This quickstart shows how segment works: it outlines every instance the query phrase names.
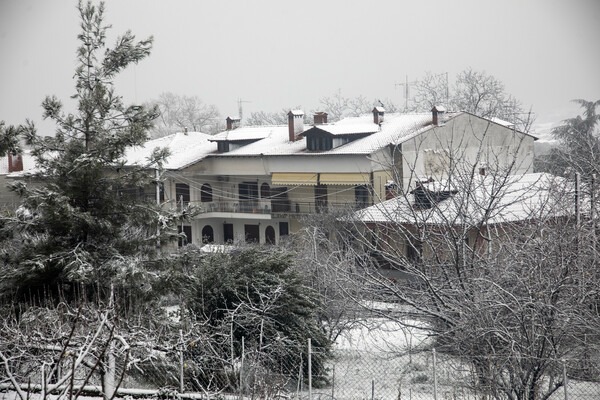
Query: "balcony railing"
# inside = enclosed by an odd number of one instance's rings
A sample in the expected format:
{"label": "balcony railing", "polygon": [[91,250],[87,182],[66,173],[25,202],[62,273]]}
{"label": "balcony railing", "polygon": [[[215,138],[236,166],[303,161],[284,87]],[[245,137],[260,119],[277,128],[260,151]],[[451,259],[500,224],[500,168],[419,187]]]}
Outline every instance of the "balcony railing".
{"label": "balcony railing", "polygon": [[193,204],[199,207],[201,213],[221,212],[230,213],[272,214],[309,214],[323,212],[333,209],[343,209],[354,210],[368,206],[369,204],[346,203],[328,202],[326,205],[313,202],[297,202],[286,200],[279,200],[275,201],[267,200],[237,200],[235,201],[219,201],[199,203]]}

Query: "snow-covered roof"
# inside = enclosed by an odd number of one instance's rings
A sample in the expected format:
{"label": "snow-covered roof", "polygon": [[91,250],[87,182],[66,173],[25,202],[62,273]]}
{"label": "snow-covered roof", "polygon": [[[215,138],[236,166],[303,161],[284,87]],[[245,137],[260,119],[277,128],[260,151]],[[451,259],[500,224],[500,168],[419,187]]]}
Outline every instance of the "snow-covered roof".
{"label": "snow-covered roof", "polygon": [[209,140],[211,136],[207,134],[199,132],[193,132],[183,133],[182,132],[149,141],[142,146],[131,147],[127,151],[125,156],[126,164],[130,166],[137,165],[143,166],[148,163],[148,159],[156,148],[168,148],[171,154],[168,158],[164,165],[165,169],[177,170],[184,168],[201,160],[209,154],[217,151],[217,145]]}
{"label": "snow-covered roof", "polygon": [[[369,134],[377,132],[381,129],[378,124],[373,123],[373,116],[362,116],[360,117],[346,118],[336,123],[318,124],[314,128],[324,131],[334,136],[352,135],[359,134]],[[304,132],[307,133],[312,129],[309,129]]]}
{"label": "snow-covered roof", "polygon": [[432,187],[425,186],[426,190],[444,187],[458,192],[428,208],[422,208],[416,204],[414,192],[377,204],[359,211],[354,215],[355,219],[367,223],[422,224],[434,224],[455,225],[463,223],[470,224],[493,224],[522,221],[538,218],[569,215],[572,211],[572,192],[564,189],[570,187],[565,179],[544,173],[527,174],[510,176],[506,181],[499,177],[477,175],[466,182],[461,182],[460,178],[434,183]]}
{"label": "snow-covered roof", "polygon": [[[240,128],[227,133],[239,131],[243,134],[245,129],[254,128],[265,134],[264,138],[226,153],[218,153],[217,157],[238,156],[246,156],[309,155],[313,156],[355,154],[370,154],[390,144],[399,144],[414,137],[427,130],[433,128],[430,113],[408,114],[395,113],[386,115],[385,120],[381,125],[374,123],[371,115],[346,118],[338,122],[330,124],[320,124],[315,127],[339,136],[365,133],[369,135],[327,151],[317,152],[306,150],[306,141],[302,139],[294,142],[289,142],[289,134],[287,125],[276,126]],[[447,121],[460,113],[447,113],[443,118]],[[304,132],[314,128],[312,126],[304,126]],[[225,134],[225,132],[216,136]]]}
{"label": "snow-covered roof", "polygon": [[288,129],[288,125],[263,125],[261,126],[247,126],[225,131],[211,137],[210,141],[226,141],[231,142],[263,139],[271,135],[276,130],[285,130],[287,135]]}
{"label": "snow-covered roof", "polygon": [[491,121],[498,124],[506,127],[511,128],[515,127],[514,123],[507,121],[501,119],[496,117],[491,117],[490,120]]}

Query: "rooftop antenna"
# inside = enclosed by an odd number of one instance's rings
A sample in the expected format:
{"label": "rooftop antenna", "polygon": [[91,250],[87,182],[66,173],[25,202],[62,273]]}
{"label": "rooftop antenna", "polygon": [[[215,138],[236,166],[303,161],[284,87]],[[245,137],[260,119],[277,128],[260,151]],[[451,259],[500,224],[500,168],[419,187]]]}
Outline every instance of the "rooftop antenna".
{"label": "rooftop antenna", "polygon": [[238,100],[238,110],[239,114],[238,114],[240,121],[240,127],[243,123],[243,109],[242,104],[245,103],[250,103],[250,101],[244,100],[240,98]]}
{"label": "rooftop antenna", "polygon": [[[394,87],[404,86],[405,98],[405,107],[404,111],[406,112],[408,109],[408,100],[410,96],[410,92],[409,90],[410,86],[421,82],[421,80],[415,80],[411,82],[408,81],[408,77],[406,74],[406,78],[404,83],[396,83]],[[449,98],[449,93],[448,74],[447,72],[435,75],[433,75],[432,78],[440,77],[441,76],[445,76],[445,94],[446,106],[448,106]]]}
{"label": "rooftop antenna", "polygon": [[396,82],[395,87],[402,86],[404,86],[404,91],[405,105],[404,112],[407,112],[408,108],[409,89],[410,85],[417,83],[419,81],[415,81],[409,82],[408,79],[408,75],[406,75],[406,79],[404,83],[397,83]]}

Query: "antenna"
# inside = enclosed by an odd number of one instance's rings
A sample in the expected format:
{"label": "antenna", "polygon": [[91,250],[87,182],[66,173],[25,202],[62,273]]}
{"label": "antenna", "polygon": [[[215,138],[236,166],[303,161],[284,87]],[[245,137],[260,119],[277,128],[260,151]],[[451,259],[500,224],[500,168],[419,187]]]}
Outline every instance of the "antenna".
{"label": "antenna", "polygon": [[[417,80],[410,82],[408,81],[408,77],[407,75],[404,83],[396,83],[394,87],[404,86],[405,98],[405,113],[408,108],[408,101],[410,94],[409,90],[410,86],[423,81]],[[447,72],[431,76],[431,78],[436,78],[441,76],[445,76],[445,95],[446,105],[448,105],[449,99],[449,93],[448,74]]]}
{"label": "antenna", "polygon": [[250,101],[244,100],[240,98],[238,100],[238,114],[240,121],[240,127],[243,123],[243,109],[242,104],[245,103],[250,103]]}
{"label": "antenna", "polygon": [[404,112],[407,112],[408,107],[409,89],[410,85],[417,83],[419,81],[416,81],[408,82],[408,75],[406,75],[406,78],[405,83],[397,83],[396,82],[395,87],[402,86],[404,86],[405,98],[405,105]]}

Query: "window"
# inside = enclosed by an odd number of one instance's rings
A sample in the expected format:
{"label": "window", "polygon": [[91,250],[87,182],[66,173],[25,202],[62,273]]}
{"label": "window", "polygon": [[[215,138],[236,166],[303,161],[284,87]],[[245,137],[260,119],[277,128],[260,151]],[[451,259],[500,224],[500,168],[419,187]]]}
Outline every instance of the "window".
{"label": "window", "polygon": [[369,193],[367,188],[365,185],[355,186],[355,203],[358,208],[363,208],[367,206],[368,206]]}
{"label": "window", "polygon": [[202,242],[203,244],[212,243],[214,242],[214,234],[212,226],[208,225],[207,225],[203,227],[202,232]]}
{"label": "window", "polygon": [[212,202],[213,200],[212,192],[212,188],[210,184],[203,184],[201,188],[201,202]]}
{"label": "window", "polygon": [[275,231],[273,227],[268,225],[265,231],[265,240],[266,244],[269,244],[274,245],[276,241],[275,236]]}
{"label": "window", "polygon": [[326,212],[327,210],[327,205],[328,201],[327,196],[327,185],[318,185],[314,187],[315,203],[315,208],[317,212]]}
{"label": "window", "polygon": [[288,191],[288,187],[284,187],[280,188],[272,188],[271,191],[272,197],[271,204],[273,212],[286,212],[290,211],[290,202],[287,195]]}
{"label": "window", "polygon": [[289,227],[288,222],[279,222],[279,232],[280,236],[290,235],[289,234]]}
{"label": "window", "polygon": [[224,223],[223,227],[224,237],[224,243],[227,244],[233,243],[234,239],[234,231],[233,224]]}
{"label": "window", "polygon": [[218,151],[221,152],[228,152],[229,150],[229,143],[227,142],[219,141],[218,144]]}
{"label": "window", "polygon": [[180,183],[176,183],[176,200],[178,204],[181,204],[181,201],[183,201],[183,204],[186,205],[190,202],[190,190],[189,185]]}
{"label": "window", "polygon": [[423,244],[422,241],[412,238],[407,243],[406,255],[409,261],[417,262],[421,260],[422,256],[422,248]]}
{"label": "window", "polygon": [[332,149],[333,143],[332,137],[328,136],[316,136],[312,135],[307,137],[307,149],[311,151],[324,151]]}
{"label": "window", "polygon": [[268,199],[271,197],[271,193],[269,184],[267,183],[263,183],[261,186],[260,195],[261,199]]}
{"label": "window", "polygon": [[178,233],[182,234],[182,231],[185,235],[185,238],[180,237],[178,240],[178,246],[181,247],[192,243],[192,227],[190,226],[178,226]]}
{"label": "window", "polygon": [[239,184],[239,189],[240,211],[243,212],[248,212],[252,213],[254,209],[258,206],[258,182],[243,182]]}
{"label": "window", "polygon": [[259,243],[259,225],[244,225],[246,243]]}

